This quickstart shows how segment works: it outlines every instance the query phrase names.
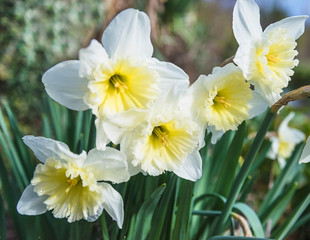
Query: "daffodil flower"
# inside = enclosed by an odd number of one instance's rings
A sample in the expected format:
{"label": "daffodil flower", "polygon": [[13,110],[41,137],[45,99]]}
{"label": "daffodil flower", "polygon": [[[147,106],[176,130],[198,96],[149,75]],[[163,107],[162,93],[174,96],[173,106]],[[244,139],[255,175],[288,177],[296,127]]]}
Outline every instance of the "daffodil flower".
{"label": "daffodil flower", "polygon": [[191,119],[189,114],[181,111],[178,105],[180,93],[174,88],[161,95],[150,110],[134,110],[125,112],[111,118],[105,122],[104,126],[107,130],[109,138],[115,143],[120,142],[120,148],[127,156],[130,175],[134,175],[141,171],[146,174],[154,176],[160,175],[166,171],[172,171],[179,176],[192,181],[196,181],[201,175],[201,158],[198,151],[198,144],[200,129],[196,123]]}
{"label": "daffodil flower", "polygon": [[150,21],[146,14],[137,10],[132,9],[128,9],[123,11],[115,17],[105,30],[102,37],[102,46],[97,40],[92,40],[88,47],[79,51],[79,60],[73,60],[61,62],[50,69],[44,74],[42,79],[46,90],[50,97],[61,104],[71,109],[79,111],[89,109],[97,116],[96,124],[97,130],[97,147],[104,148],[108,140],[102,127],[105,117],[132,109],[148,109],[154,102],[161,92],[169,89],[171,85],[186,89],[189,83],[187,75],[179,68],[171,63],[159,61],[152,57],[153,49],[150,38]]}
{"label": "daffodil flower", "polygon": [[116,183],[127,181],[129,177],[125,155],[114,149],[108,148],[104,151],[93,149],[87,155],[84,151],[79,155],[72,153],[66,144],[53,140],[42,137],[26,136],[22,139],[26,145],[31,148],[35,155],[42,163],[37,165],[31,182],[24,191],[17,205],[17,209],[20,214],[29,215],[36,215],[45,213],[48,210],[52,210],[53,215],[57,218],[67,218],[69,223],[82,219],[89,221],[95,221],[101,214],[104,208],[108,212],[113,219],[117,221],[118,227],[122,227],[124,214],[123,209],[123,201],[121,195],[109,184],[102,181],[110,181]]}
{"label": "daffodil flower", "polygon": [[267,100],[270,107],[275,102],[280,98],[280,94],[287,85],[291,77],[294,73],[293,68],[298,65],[298,60],[294,59],[298,53],[295,49],[297,44],[296,41],[304,32],[305,22],[308,16],[299,16],[289,17],[270,25],[263,31],[260,24],[259,6],[252,0],[237,0],[233,13],[233,31],[236,39],[239,45],[234,61],[242,70],[245,78],[250,81],[250,83],[254,85],[256,90],[260,92]]}
{"label": "daffodil flower", "polygon": [[268,153],[268,157],[272,159],[278,159],[281,168],[283,168],[284,167],[286,163],[285,159],[291,156],[293,150],[296,145],[297,144],[301,142],[305,139],[305,134],[299,130],[297,129],[291,128],[287,125],[293,118],[295,114],[292,111],[282,122],[279,127],[277,136],[271,137],[271,143],[272,143],[270,151]]}
{"label": "daffodil flower", "polygon": [[218,138],[222,136],[227,130],[236,130],[238,126],[243,121],[259,114],[265,110],[267,106],[261,97],[250,89],[250,85],[244,78],[240,69],[231,63],[221,68],[218,67],[213,70],[213,73],[207,76],[201,75],[188,90],[181,100],[181,108],[191,112],[193,118],[203,130],[200,136],[200,145],[203,145],[204,133],[206,129],[212,133],[212,143],[216,142]]}
{"label": "daffodil flower", "polygon": [[303,163],[309,163],[310,161],[310,138],[309,136],[306,142],[306,145],[305,145],[300,158],[299,162],[300,164]]}

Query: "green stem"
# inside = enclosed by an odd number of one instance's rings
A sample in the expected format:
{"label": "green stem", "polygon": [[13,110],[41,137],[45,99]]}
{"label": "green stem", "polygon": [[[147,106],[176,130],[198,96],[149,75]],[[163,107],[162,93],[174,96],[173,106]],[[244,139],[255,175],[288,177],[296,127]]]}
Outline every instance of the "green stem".
{"label": "green stem", "polygon": [[221,211],[205,210],[193,210],[192,213],[192,215],[207,216],[219,216],[221,213]]}
{"label": "green stem", "polygon": [[108,230],[105,217],[105,213],[103,213],[100,217],[101,226],[102,230],[102,236],[104,240],[108,240],[110,239],[109,236]]}
{"label": "green stem", "polygon": [[223,209],[222,213],[219,218],[218,223],[215,229],[214,235],[220,234],[223,230],[227,222],[230,215],[231,215],[232,209],[234,205],[242,187],[245,180],[248,175],[250,168],[259,149],[262,143],[268,129],[272,121],[275,116],[275,113],[273,113],[269,110],[266,115],[256,136],[247,155],[246,154],[245,160],[238,174],[233,183],[228,197]]}

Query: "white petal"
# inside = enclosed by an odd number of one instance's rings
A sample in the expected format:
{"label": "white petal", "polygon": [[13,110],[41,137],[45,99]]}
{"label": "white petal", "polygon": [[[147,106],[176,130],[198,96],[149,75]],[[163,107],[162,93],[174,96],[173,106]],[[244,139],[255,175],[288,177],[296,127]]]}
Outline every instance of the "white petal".
{"label": "white petal", "polygon": [[81,77],[88,76],[91,74],[93,69],[100,64],[103,64],[107,62],[109,57],[107,53],[101,44],[96,40],[92,40],[89,46],[80,50],[79,53],[80,66],[79,73]]}
{"label": "white petal", "polygon": [[234,60],[233,60],[241,69],[245,78],[245,79],[250,80],[253,78],[257,71],[256,58],[256,47],[254,43],[249,41],[250,42],[246,42],[239,46],[236,53]]}
{"label": "white petal", "polygon": [[239,45],[243,43],[252,39],[259,39],[261,38],[262,30],[260,23],[260,19],[259,8],[257,4],[252,0],[237,0],[237,2],[234,8],[233,13],[233,31],[236,39],[239,44]]}
{"label": "white petal", "polygon": [[120,150],[125,153],[127,157],[128,171],[130,176],[133,176],[137,174],[141,171],[141,165],[134,166],[132,162],[132,158],[133,160],[134,158],[132,154],[132,141],[134,133],[133,132],[128,132],[128,133],[124,135],[120,144]]}
{"label": "white petal", "polygon": [[114,144],[119,144],[123,135],[124,134],[128,131],[130,131],[142,122],[145,118],[149,111],[145,110],[135,109],[130,109],[130,110],[111,116],[106,118],[102,120],[102,125],[107,136]]}
{"label": "white petal", "polygon": [[172,86],[175,86],[177,90],[184,93],[189,85],[189,78],[187,74],[180,68],[177,66],[173,64],[168,62],[160,61],[154,58],[148,60],[149,66],[149,67],[155,71],[159,74],[160,82],[160,88],[162,92],[169,90]]}
{"label": "white petal", "polygon": [[148,58],[152,56],[153,51],[153,47],[151,43],[150,36],[150,20],[146,14],[137,10],[131,9],[127,9],[118,14],[111,22],[107,27],[104,32],[102,38],[102,42],[104,47],[108,53],[110,57],[120,56],[124,57],[133,56],[139,58]]}
{"label": "white petal", "polygon": [[279,21],[275,23],[269,25],[265,30],[263,34],[263,35],[267,35],[270,31],[272,31],[276,29],[286,29],[288,30],[287,35],[287,37],[292,38],[296,40],[297,39],[304,33],[305,27],[305,22],[308,17],[309,16],[303,15],[305,16],[295,16],[286,18]]}
{"label": "white petal", "polygon": [[264,112],[268,108],[269,104],[263,96],[259,93],[255,91],[252,91],[252,95],[253,97],[249,102],[250,107],[251,107],[249,111],[249,119],[251,119],[259,115]]}
{"label": "white petal", "polygon": [[215,130],[215,127],[213,126],[207,126],[207,131],[212,133],[211,142],[212,144],[216,144],[217,140],[222,137],[222,136],[224,133],[223,131],[219,131]]}
{"label": "white petal", "polygon": [[264,85],[266,86],[256,84],[255,87],[255,91],[256,91],[260,94],[261,94],[264,99],[265,99],[264,102],[268,103],[269,106],[271,106],[278,101],[281,97],[280,93],[277,93],[273,92],[269,85]]}
{"label": "white petal", "polygon": [[110,140],[107,136],[103,127],[102,120],[101,120],[97,118],[95,121],[96,131],[96,148],[100,149],[101,150],[105,150],[106,146],[110,141]]}
{"label": "white petal", "polygon": [[34,154],[37,158],[39,160],[43,163],[49,158],[53,157],[59,160],[65,160],[67,161],[71,159],[77,161],[85,159],[87,153],[83,152],[79,155],[72,153],[67,145],[61,142],[53,140],[48,138],[42,137],[37,137],[29,135],[27,135],[22,138],[25,144],[32,150]]}
{"label": "white petal", "polygon": [[172,85],[170,88],[160,94],[160,95],[153,106],[150,110],[150,118],[152,118],[162,114],[163,113],[171,113],[176,111],[179,110],[178,107],[180,99],[180,92],[177,87]]}
{"label": "white petal", "polygon": [[112,188],[112,186],[106,183],[101,183],[99,184],[103,186],[103,196],[104,200],[103,205],[104,208],[112,218],[113,220],[117,221],[118,227],[122,228],[123,221],[124,217],[123,200],[121,196],[117,191]]}
{"label": "white petal", "polygon": [[118,150],[111,148],[107,147],[105,151],[98,150],[93,148],[88,154],[87,158],[84,163],[84,168],[86,168],[88,172],[92,172],[95,176],[98,181],[102,180],[107,181],[111,181],[115,183],[120,183],[129,180],[129,174],[127,169],[127,165],[126,156]]}
{"label": "white petal", "polygon": [[306,142],[305,146],[302,152],[299,162],[299,164],[304,163],[306,163],[310,162],[310,138],[309,136]]}
{"label": "white petal", "polygon": [[80,62],[76,60],[71,60],[62,62],[54,66],[44,73],[42,80],[45,86],[46,91],[52,99],[70,109],[78,111],[82,111],[89,108],[84,101],[83,98],[88,91],[87,85],[88,83],[88,79],[79,77],[79,68]]}
{"label": "white petal", "polygon": [[279,156],[278,157],[278,162],[281,169],[283,169],[285,167],[286,163],[286,161],[283,157]]}
{"label": "white petal", "polygon": [[204,126],[200,126],[200,130],[201,128],[199,135],[199,148],[203,148],[205,145],[205,138],[206,130],[207,126],[205,124]]}
{"label": "white petal", "polygon": [[21,197],[17,205],[17,210],[20,214],[27,215],[37,215],[45,213],[47,210],[47,208],[44,202],[48,197],[49,196],[38,196],[36,192],[34,192],[33,187],[30,183],[23,192]]}
{"label": "white petal", "polygon": [[201,177],[202,173],[202,160],[200,155],[198,151],[196,150],[189,154],[188,154],[187,158],[183,165],[174,171],[174,173],[180,177],[191,181],[195,181],[199,179]]}
{"label": "white petal", "polygon": [[103,206],[100,206],[96,214],[92,216],[88,215],[88,216],[86,220],[89,222],[93,222],[97,220],[101,215],[103,211],[104,207],[103,209]]}
{"label": "white petal", "polygon": [[305,134],[297,129],[290,128],[288,125],[288,124],[293,118],[295,114],[292,111],[282,122],[280,125],[279,130],[278,130],[280,138],[289,142],[297,144],[305,139]]}
{"label": "white petal", "polygon": [[271,147],[267,153],[267,157],[273,160],[275,160],[277,157],[278,152],[279,148],[279,143],[280,145],[279,139],[276,137],[271,137],[270,139],[271,143]]}

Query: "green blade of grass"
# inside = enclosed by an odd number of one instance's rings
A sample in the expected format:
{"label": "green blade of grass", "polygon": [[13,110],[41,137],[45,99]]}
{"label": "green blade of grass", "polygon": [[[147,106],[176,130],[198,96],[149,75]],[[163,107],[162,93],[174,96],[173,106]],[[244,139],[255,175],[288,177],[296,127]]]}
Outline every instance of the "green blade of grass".
{"label": "green blade of grass", "polygon": [[274,200],[273,202],[269,203],[268,207],[266,209],[265,214],[260,216],[261,221],[263,225],[267,224],[267,220],[271,220],[271,228],[276,225],[276,224],[279,219],[283,214],[290,201],[294,195],[295,192],[297,188],[297,183],[292,182],[288,187],[284,189],[283,193]]}
{"label": "green blade of grass", "polygon": [[109,236],[107,225],[105,215],[105,213],[103,213],[100,217],[101,226],[102,234],[103,239],[108,240],[110,239]]}
{"label": "green blade of grass", "polygon": [[4,203],[2,197],[0,193],[0,239],[6,239],[6,225],[5,208]]}
{"label": "green blade of grass", "polygon": [[248,153],[245,158],[245,160],[240,170],[231,187],[229,195],[225,204],[221,215],[214,227],[215,226],[214,236],[222,232],[226,224],[231,213],[233,207],[239,194],[245,180],[248,175],[249,171],[257,152],[260,147],[272,121],[275,115],[269,110],[266,115],[253,142]]}
{"label": "green blade of grass", "polygon": [[177,178],[174,174],[170,174],[170,178],[168,182],[167,181],[167,186],[158,205],[158,206],[155,210],[154,215],[152,219],[152,226],[147,238],[147,239],[152,240],[162,239],[161,238],[161,234],[169,233],[169,229],[172,219],[173,212],[171,211],[173,207],[174,206],[170,206],[173,204],[173,198],[175,191],[176,180]]}
{"label": "green blade of grass", "polygon": [[247,237],[231,236],[215,236],[208,239],[209,240],[273,240],[268,238],[263,238]]}
{"label": "green blade of grass", "polygon": [[154,211],[166,187],[166,184],[163,184],[153,192],[149,199],[146,200],[142,205],[137,215],[135,227],[135,229],[138,229],[138,231],[135,231],[134,239],[138,240],[142,240],[146,239],[146,237],[151,227],[150,225],[153,214]]}
{"label": "green blade of grass", "polygon": [[174,229],[173,230],[173,239],[189,239],[189,229],[191,210],[192,206],[193,190],[193,182],[187,180],[181,179],[178,199],[177,206],[177,210]]}
{"label": "green blade of grass", "polygon": [[235,177],[236,171],[238,169],[239,165],[239,161],[238,161],[241,154],[241,152],[244,140],[246,127],[245,121],[238,127],[238,131],[236,132],[228,150],[227,155],[229,157],[225,157],[225,161],[222,168],[221,175],[226,177],[221,177],[217,182],[215,186],[216,186],[214,192],[216,192],[222,195],[227,197],[229,191],[231,186],[229,183],[232,183]]}
{"label": "green blade of grass", "polygon": [[302,142],[301,144],[297,145],[283,170],[281,172],[279,176],[275,181],[273,186],[271,190],[269,190],[262,204],[258,213],[259,216],[262,216],[266,214],[268,205],[283,192],[283,189],[287,183],[291,181],[292,178],[298,173],[297,169],[300,167],[297,163],[303,147],[303,146]]}
{"label": "green blade of grass", "polygon": [[308,206],[310,203],[310,194],[308,194],[308,195],[298,206],[292,213],[290,217],[288,217],[280,227],[273,232],[271,236],[275,238],[276,239],[284,239],[293,227],[296,222],[301,215]]}

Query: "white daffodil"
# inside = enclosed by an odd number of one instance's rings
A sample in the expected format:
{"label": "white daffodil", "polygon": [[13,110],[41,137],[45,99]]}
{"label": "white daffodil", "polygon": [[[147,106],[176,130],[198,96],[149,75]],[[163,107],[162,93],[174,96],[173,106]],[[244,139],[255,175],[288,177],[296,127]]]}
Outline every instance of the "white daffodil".
{"label": "white daffodil", "polygon": [[123,11],[114,18],[105,30],[102,37],[102,46],[97,40],[92,40],[88,47],[79,51],[79,60],[64,61],[56,65],[44,73],[42,80],[46,90],[50,97],[61,104],[71,109],[80,111],[81,110],[92,109],[92,111],[97,117],[96,125],[97,129],[97,147],[104,148],[107,142],[107,139],[102,127],[105,117],[132,109],[146,109],[150,107],[159,95],[161,91],[168,89],[173,85],[184,89],[189,85],[188,76],[180,68],[170,63],[159,61],[152,57],[153,49],[150,38],[150,23],[149,19],[145,13],[132,9],[128,9]]}
{"label": "white daffodil", "polygon": [[310,138],[309,136],[306,142],[306,145],[305,145],[300,158],[299,162],[300,164],[302,163],[306,163],[310,162]]}
{"label": "white daffodil", "polygon": [[188,114],[181,112],[178,106],[178,97],[180,93],[173,88],[161,96],[150,110],[138,111],[134,110],[122,113],[110,119],[104,125],[108,130],[109,137],[115,144],[120,141],[121,151],[126,154],[128,161],[129,174],[133,175],[141,171],[152,176],[160,175],[166,171],[172,171],[179,176],[192,181],[196,181],[201,175],[201,158],[198,151],[198,142],[200,130],[197,124],[190,118]]}
{"label": "white daffodil", "polygon": [[238,126],[243,121],[259,114],[265,110],[267,106],[265,102],[261,99],[259,94],[257,94],[250,89],[250,84],[246,82],[240,69],[231,63],[221,68],[215,68],[209,76],[201,75],[188,90],[182,100],[181,108],[191,111],[193,118],[200,126],[204,130],[200,137],[200,145],[203,145],[203,141],[205,129],[206,129],[212,133],[212,143],[213,143],[228,130],[236,130]]}
{"label": "white daffodil", "polygon": [[270,25],[263,31],[260,24],[259,6],[252,0],[237,0],[233,13],[233,31],[236,39],[239,45],[234,61],[242,70],[245,78],[250,81],[250,83],[254,85],[256,90],[266,97],[270,106],[279,99],[283,88],[287,87],[290,78],[294,73],[292,69],[298,65],[298,60],[294,59],[298,52],[294,50],[297,44],[296,41],[304,32],[305,22],[308,16],[299,16],[289,17]]}
{"label": "white daffodil", "polygon": [[127,181],[129,177],[125,155],[114,149],[108,148],[104,151],[93,149],[87,155],[84,151],[79,155],[72,153],[66,144],[53,140],[42,137],[26,136],[22,140],[31,148],[35,155],[43,164],[37,164],[31,184],[26,187],[17,205],[17,209],[20,214],[29,215],[36,215],[45,213],[48,210],[52,210],[53,215],[57,218],[67,218],[69,223],[82,219],[89,221],[95,221],[105,209],[116,222],[121,229],[123,221],[123,201],[121,195],[111,187],[111,185],[101,181],[111,181],[117,183]]}
{"label": "white daffodil", "polygon": [[278,159],[279,163],[282,168],[284,167],[286,163],[285,159],[291,156],[293,150],[296,145],[297,144],[301,142],[305,139],[305,134],[299,130],[298,129],[294,129],[289,127],[288,124],[293,118],[295,113],[291,112],[282,122],[279,127],[277,136],[273,137],[270,138],[272,144],[271,147],[270,151],[268,153],[268,157],[272,159]]}

